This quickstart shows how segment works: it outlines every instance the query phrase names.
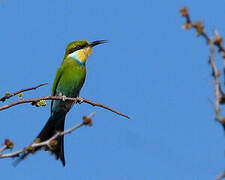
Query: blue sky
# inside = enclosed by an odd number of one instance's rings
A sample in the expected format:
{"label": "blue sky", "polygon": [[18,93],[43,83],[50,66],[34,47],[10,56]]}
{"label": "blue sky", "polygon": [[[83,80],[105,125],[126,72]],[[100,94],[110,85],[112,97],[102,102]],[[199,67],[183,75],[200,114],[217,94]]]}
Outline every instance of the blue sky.
{"label": "blue sky", "polygon": [[[36,91],[25,93],[24,98],[49,95],[51,91],[51,86],[57,69],[61,63],[66,45],[73,40],[85,39],[91,41],[103,39],[108,39],[109,43],[96,47],[87,62],[87,78],[80,96],[103,103],[131,116],[131,121],[103,109],[95,108],[85,104],[75,106],[69,113],[66,120],[66,129],[82,121],[81,117],[95,111],[94,124],[92,128],[84,127],[65,137],[65,148],[66,168],[62,167],[61,163],[45,152],[40,152],[35,155],[31,155],[16,168],[12,166],[13,159],[0,159],[1,179],[70,179],[91,180],[102,179],[135,180],[139,179],[144,180],[155,179],[192,180],[213,179],[224,170],[224,133],[220,125],[213,120],[214,112],[207,98],[213,98],[213,89],[210,68],[207,64],[209,52],[204,40],[196,37],[194,32],[185,32],[182,28],[184,21],[178,13],[179,9],[185,5],[189,7],[192,18],[202,20],[211,36],[212,29],[217,28],[220,34],[225,37],[224,19],[225,15],[224,7],[225,2],[218,0],[213,1],[193,0],[180,1],[144,0],[105,1],[101,0],[74,1],[70,0],[41,0],[37,1],[19,0],[4,0],[4,7],[0,7],[0,45],[1,49],[0,94],[4,95],[6,91],[12,91],[46,82],[50,84]],[[1,112],[0,138],[2,143],[6,137],[13,140],[17,149],[29,144],[39,132],[47,120],[49,115],[50,101],[45,108],[35,108],[28,104],[15,107]]]}

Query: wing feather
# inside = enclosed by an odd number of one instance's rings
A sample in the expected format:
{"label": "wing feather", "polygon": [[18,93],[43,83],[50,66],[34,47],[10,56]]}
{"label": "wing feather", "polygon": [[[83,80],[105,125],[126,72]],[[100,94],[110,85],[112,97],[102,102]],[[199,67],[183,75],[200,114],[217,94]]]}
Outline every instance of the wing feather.
{"label": "wing feather", "polygon": [[[62,76],[63,72],[63,66],[61,65],[58,69],[53,83],[51,96],[55,96],[56,94],[56,90],[59,82]],[[54,100],[52,100],[51,103],[51,114],[52,112],[52,108]]]}

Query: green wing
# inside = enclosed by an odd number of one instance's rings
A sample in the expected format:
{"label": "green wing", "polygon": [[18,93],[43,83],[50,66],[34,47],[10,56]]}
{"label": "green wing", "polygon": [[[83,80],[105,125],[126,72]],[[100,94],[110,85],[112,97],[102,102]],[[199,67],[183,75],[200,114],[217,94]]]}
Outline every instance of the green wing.
{"label": "green wing", "polygon": [[[51,95],[54,96],[55,96],[57,87],[63,73],[63,66],[61,65],[58,69],[54,80],[52,88],[52,92]],[[52,108],[54,100],[52,100],[51,103],[51,114],[52,112]]]}

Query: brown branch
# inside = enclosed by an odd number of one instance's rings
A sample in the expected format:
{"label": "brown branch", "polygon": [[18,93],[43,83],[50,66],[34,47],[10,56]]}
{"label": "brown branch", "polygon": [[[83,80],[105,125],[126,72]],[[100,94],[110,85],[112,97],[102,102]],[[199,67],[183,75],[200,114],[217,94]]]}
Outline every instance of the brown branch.
{"label": "brown branch", "polygon": [[202,36],[210,47],[210,54],[209,64],[211,65],[212,71],[212,75],[215,81],[214,86],[214,93],[215,99],[214,110],[216,115],[215,116],[215,120],[216,120],[221,123],[225,131],[225,118],[221,117],[221,112],[220,114],[221,109],[220,106],[221,104],[225,104],[225,98],[224,93],[221,87],[221,83],[219,78],[220,74],[218,69],[216,65],[215,55],[215,51],[214,46],[217,47],[218,51],[221,55],[224,61],[224,66],[223,68],[225,73],[225,49],[222,44],[223,40],[220,36],[216,30],[214,30],[214,34],[215,38],[211,39],[208,34],[204,31],[204,27],[200,21],[196,21],[195,25],[191,19],[187,8],[185,7],[181,9],[180,10],[180,14],[185,18],[186,22],[183,27],[187,30],[194,28],[197,34],[197,36]]}
{"label": "brown branch", "polygon": [[196,23],[194,24],[191,19],[188,11],[188,8],[185,7],[180,9],[180,14],[185,18],[186,22],[183,27],[184,27],[185,30],[190,30],[188,29],[194,28],[196,31],[197,36],[201,36],[200,35],[205,38],[207,43],[210,43],[210,39],[206,32],[204,32],[204,28],[201,22],[200,21],[196,21]]}
{"label": "brown branch", "polygon": [[219,175],[215,180],[223,180],[221,179],[225,178],[225,171]]}
{"label": "brown branch", "polygon": [[109,107],[99,103],[89,100],[86,99],[81,97],[73,98],[66,97],[62,96],[46,96],[44,97],[37,98],[25,99],[20,99],[17,101],[4,105],[0,107],[0,111],[7,109],[16,105],[27,103],[36,103],[41,101],[42,100],[56,100],[67,101],[71,101],[75,102],[91,104],[93,106],[97,106],[108,110],[119,115],[127,118],[130,119],[130,117],[115,110]]}
{"label": "brown branch", "polygon": [[[9,149],[5,143],[2,148],[0,150],[0,159],[5,158],[19,157],[21,155],[25,157],[30,154],[33,153],[34,153],[33,150],[38,147],[42,147],[41,148],[37,150],[44,150],[42,149],[48,150],[55,147],[52,147],[55,145],[54,140],[55,140],[60,136],[62,136],[71,133],[77,129],[83,126],[87,125],[91,126],[92,124],[92,118],[95,114],[95,112],[94,112],[90,114],[89,115],[88,117],[84,116],[83,119],[83,121],[77,125],[73,126],[73,127],[62,132],[58,132],[53,136],[47,140],[39,143],[34,142],[31,144],[21,149],[11,153],[2,153],[7,149]],[[22,159],[18,159],[19,161]]]}
{"label": "brown branch", "polygon": [[[85,125],[92,125],[92,119],[91,121],[92,115],[93,117],[95,113],[91,113],[88,117],[84,116],[83,118],[83,122],[67,130],[62,132],[58,132],[53,136],[49,139],[43,142],[37,143],[39,142],[34,142],[30,145],[25,147],[24,148],[14,152],[10,153],[3,153],[5,150],[14,148],[13,147],[13,142],[8,139],[5,140],[5,144],[0,149],[0,158],[4,158],[15,157],[21,156],[20,157],[16,162],[15,165],[21,160],[31,153],[33,153],[39,150],[43,149],[48,150],[55,147],[54,146],[58,143],[54,141],[56,141],[57,137],[62,136],[66,134],[72,133],[75,130]],[[19,100],[2,106],[0,107],[0,111],[10,108],[17,105],[27,103],[31,103],[32,105],[41,106],[45,106],[46,104],[45,100],[53,100],[68,101],[72,101],[76,103],[85,103],[89,104],[93,106],[97,106],[108,110],[121,116],[123,116],[129,119],[130,119],[130,117],[115,110],[109,107],[99,103],[80,97],[73,98],[62,96],[47,96],[43,97],[26,99],[19,98]],[[20,98],[21,97],[23,92],[33,90],[38,88],[44,85],[46,85],[46,83],[31,88],[23,89],[20,90],[10,94],[10,93],[6,94],[4,97],[0,98],[0,101],[4,101],[18,94]]]}
{"label": "brown branch", "polygon": [[216,46],[218,51],[219,53],[220,51],[221,57],[223,58],[224,68],[223,66],[224,76],[224,85],[225,83],[225,49],[222,44],[223,43],[223,39],[216,30],[214,30],[214,34],[215,38],[213,39],[210,38],[208,34],[204,31],[204,27],[200,21],[196,21],[196,24],[192,23],[188,10],[189,9],[185,7],[180,9],[180,14],[185,18],[186,22],[183,27],[184,27],[184,29],[188,30],[192,28],[194,28],[196,31],[197,36],[201,36],[206,40],[207,44],[212,44]]}
{"label": "brown branch", "polygon": [[[210,62],[212,69],[212,73],[213,71],[212,76],[214,77],[215,81],[215,86],[214,84],[215,88],[214,90],[215,102],[214,109],[216,114],[215,119],[216,120],[222,124],[223,124],[223,118],[221,117],[220,98],[221,100],[220,94],[221,96],[221,86],[219,78],[220,74],[218,69],[217,68],[215,58],[215,52],[213,44],[210,44],[210,52],[211,50]],[[211,59],[212,57],[212,61]]]}
{"label": "brown branch", "polygon": [[0,149],[0,156],[1,154],[1,153],[7,149],[7,146],[4,144]]}
{"label": "brown branch", "polygon": [[44,83],[40,84],[36,86],[30,88],[24,89],[22,89],[13,93],[8,93],[10,94],[3,96],[5,97],[0,98],[0,101],[4,102],[5,100],[10,98],[23,92],[34,90],[35,90],[40,87],[49,84],[47,83]]}
{"label": "brown branch", "polygon": [[[201,36],[206,39],[207,43],[210,47],[210,54],[209,63],[212,69],[212,76],[215,82],[214,83],[214,90],[215,104],[214,102],[215,120],[219,122],[220,122],[224,129],[225,131],[225,117],[221,117],[221,105],[225,104],[225,94],[222,89],[220,79],[220,73],[216,65],[215,54],[215,50],[214,46],[218,48],[217,49],[223,59],[223,69],[224,73],[223,74],[225,80],[225,49],[222,44],[223,40],[223,39],[218,33],[215,29],[214,34],[215,38],[213,39],[212,40],[204,30],[204,28],[201,22],[197,21],[194,25],[192,22],[187,8],[185,7],[179,10],[182,16],[186,19],[186,23],[184,24],[184,28],[187,30],[193,28],[195,29],[198,36]],[[225,171],[222,173],[216,179],[216,180],[220,180],[224,178],[225,178]]]}
{"label": "brown branch", "polygon": [[223,40],[222,36],[221,38],[217,31],[214,31],[215,38],[213,41],[204,30],[204,27],[200,21],[196,21],[196,23],[194,24],[191,19],[188,10],[189,9],[185,7],[180,9],[180,14],[185,18],[186,22],[184,25],[184,29],[188,30],[192,28],[194,28],[196,30],[197,36],[201,36],[205,39],[208,44],[212,43],[217,47],[219,52],[224,53],[220,55],[222,55],[223,59],[225,59],[225,49],[222,44]]}
{"label": "brown branch", "polygon": [[130,117],[115,110],[114,110],[111,108],[102,104],[89,100],[81,97],[80,96],[78,101],[87,103],[92,105],[93,106],[97,106],[108,110],[119,115],[127,118],[130,119]]}

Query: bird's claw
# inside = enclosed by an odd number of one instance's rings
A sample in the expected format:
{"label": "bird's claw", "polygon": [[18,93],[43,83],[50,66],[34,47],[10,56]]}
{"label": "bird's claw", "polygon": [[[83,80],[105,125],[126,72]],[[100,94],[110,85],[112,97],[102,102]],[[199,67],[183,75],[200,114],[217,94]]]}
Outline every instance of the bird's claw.
{"label": "bird's claw", "polygon": [[62,97],[62,101],[65,101],[66,97],[64,94]]}
{"label": "bird's claw", "polygon": [[66,97],[65,94],[64,96],[62,92],[60,92],[59,91],[58,96],[62,97],[62,101],[65,101]]}
{"label": "bird's claw", "polygon": [[82,104],[83,103],[83,99],[81,97],[77,97],[77,102],[76,103]]}

